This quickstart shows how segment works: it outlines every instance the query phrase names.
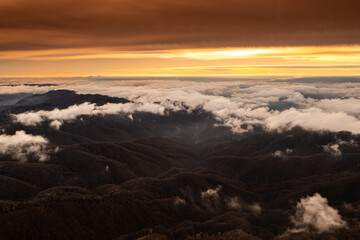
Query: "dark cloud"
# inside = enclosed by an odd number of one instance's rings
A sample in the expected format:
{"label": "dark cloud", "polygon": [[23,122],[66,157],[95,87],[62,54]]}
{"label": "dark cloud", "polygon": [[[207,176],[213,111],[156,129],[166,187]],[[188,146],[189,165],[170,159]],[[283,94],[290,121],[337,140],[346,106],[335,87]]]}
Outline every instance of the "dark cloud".
{"label": "dark cloud", "polygon": [[154,49],[201,47],[252,46],[307,45],[358,44],[360,37],[360,16],[358,12],[360,2],[356,0],[337,1],[333,0],[240,0],[210,0],[206,1],[194,0],[154,0],[138,1],[124,0],[84,1],[56,0],[52,1],[38,0],[30,1],[20,0],[14,1],[0,0],[0,50],[15,50],[90,47],[108,47],[125,50],[135,49],[139,50]]}

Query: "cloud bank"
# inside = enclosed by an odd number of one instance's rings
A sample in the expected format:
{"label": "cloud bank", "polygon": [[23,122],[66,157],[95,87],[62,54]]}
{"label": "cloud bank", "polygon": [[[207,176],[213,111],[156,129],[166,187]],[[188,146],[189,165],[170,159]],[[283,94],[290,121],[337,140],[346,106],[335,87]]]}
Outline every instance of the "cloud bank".
{"label": "cloud bank", "polygon": [[0,51],[77,48],[102,48],[107,47],[113,50],[131,50],[210,47],[249,46],[275,46],[351,44],[359,44],[360,28],[360,20],[357,10],[359,6],[357,1],[345,0],[340,4],[335,0],[294,0],[290,2],[286,0],[268,0],[246,1],[226,0],[194,1],[156,0],[139,1],[119,0],[105,0],[100,2],[93,0],[80,0],[75,2],[68,0],[56,1],[36,0],[30,1],[22,0],[14,1],[0,0],[0,7],[0,33]]}
{"label": "cloud bank", "polygon": [[[233,89],[226,87],[219,89],[213,89],[218,84],[211,84],[207,86],[192,84],[188,87],[178,86],[179,82],[174,81],[173,86],[161,87],[155,83],[143,86],[114,86],[112,90],[99,88],[110,95],[120,95],[133,101],[132,103],[120,104],[107,104],[103,106],[98,106],[88,103],[71,106],[67,109],[47,111],[29,112],[15,115],[16,121],[26,125],[34,125],[46,120],[52,121],[51,126],[59,130],[62,122],[73,120],[82,115],[99,115],[123,113],[130,114],[143,111],[163,115],[166,110],[176,111],[185,110],[184,106],[188,107],[188,111],[199,108],[212,113],[221,125],[227,126],[237,133],[251,131],[254,125],[259,125],[268,130],[277,130],[288,129],[298,126],[308,130],[320,131],[324,130],[333,131],[349,131],[355,133],[360,133],[359,107],[356,103],[360,101],[353,97],[346,99],[335,98],[331,99],[319,99],[304,96],[306,89],[309,96],[314,89],[309,89],[309,86],[277,86],[261,85],[245,86],[239,85]],[[80,91],[88,92],[95,91],[89,85],[78,87]],[[281,109],[287,104],[289,108]],[[344,103],[344,108],[339,107]],[[338,94],[342,94],[341,89]],[[114,94],[114,90],[119,91]],[[295,88],[304,88],[299,90]]]}
{"label": "cloud bank", "polygon": [[[144,111],[162,115],[169,111],[186,111],[191,112],[195,109],[202,109],[211,113],[218,121],[218,125],[229,127],[235,133],[251,132],[255,126],[259,126],[268,131],[281,131],[298,126],[311,131],[348,131],[356,134],[360,134],[360,96],[359,92],[360,82],[337,81],[333,83],[313,81],[315,83],[293,83],[289,80],[285,81],[253,80],[234,81],[226,80],[202,81],[180,80],[114,80],[105,81],[85,81],[69,84],[65,82],[56,87],[62,89],[68,89],[84,94],[102,94],[114,97],[123,97],[133,102],[122,104],[109,104],[98,106],[88,103],[71,106],[67,109],[47,111],[27,112],[13,116],[16,121],[26,125],[33,125],[46,121],[51,121],[50,126],[59,130],[63,122],[75,120],[82,115],[88,115],[125,114],[131,119],[133,113]],[[11,87],[11,92],[20,92],[24,90],[24,86]],[[26,91],[39,91],[39,87],[25,86]],[[3,88],[0,87],[0,93],[10,87]],[[49,86],[50,90],[56,86]]]}
{"label": "cloud bank", "polygon": [[109,103],[102,106],[96,106],[96,104],[92,104],[87,102],[86,103],[71,106],[65,109],[56,109],[49,111],[26,112],[20,114],[14,115],[15,121],[21,123],[25,125],[35,125],[47,120],[51,120],[50,126],[58,130],[59,130],[61,126],[64,121],[71,121],[76,119],[80,116],[86,115],[88,116],[101,115],[112,114],[125,113],[129,114],[137,112],[151,112],[151,113],[163,115],[165,110],[163,106],[157,104],[151,103],[133,103],[117,104]]}

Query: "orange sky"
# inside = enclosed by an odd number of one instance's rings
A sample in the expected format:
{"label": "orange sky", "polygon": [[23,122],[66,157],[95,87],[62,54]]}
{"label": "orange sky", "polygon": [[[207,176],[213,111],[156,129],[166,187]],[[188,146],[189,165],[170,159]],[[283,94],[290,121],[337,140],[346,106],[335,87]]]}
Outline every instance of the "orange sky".
{"label": "orange sky", "polygon": [[68,0],[11,0],[0,0],[0,77],[59,76],[82,76],[95,75],[118,76],[150,75],[223,76],[273,75],[298,76],[360,75],[360,3],[356,0],[337,1],[333,0],[197,0],[105,0],[101,1],[89,0],[72,1]]}

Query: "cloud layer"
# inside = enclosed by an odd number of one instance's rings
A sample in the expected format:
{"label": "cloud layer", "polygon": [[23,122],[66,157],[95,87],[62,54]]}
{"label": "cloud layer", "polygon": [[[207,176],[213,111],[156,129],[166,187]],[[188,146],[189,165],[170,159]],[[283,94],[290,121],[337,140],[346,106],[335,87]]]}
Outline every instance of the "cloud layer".
{"label": "cloud layer", "polygon": [[317,131],[348,131],[356,134],[360,134],[360,95],[357,90],[360,86],[360,83],[330,83],[298,84],[285,82],[251,81],[234,82],[228,81],[200,82],[171,80],[147,80],[137,81],[128,81],[90,82],[70,85],[66,83],[58,87],[74,90],[80,93],[98,93],[113,96],[127,98],[133,102],[122,104],[107,104],[103,106],[98,106],[88,103],[72,106],[66,109],[55,109],[51,111],[26,112],[15,116],[15,120],[26,125],[33,125],[46,120],[51,121],[51,126],[58,129],[64,121],[71,121],[82,115],[125,114],[131,118],[133,113],[142,111],[157,114],[163,114],[169,111],[176,111],[185,110],[190,112],[195,109],[201,108],[213,114],[218,121],[220,125],[229,126],[236,134],[252,130],[254,126],[260,126],[269,131],[276,130],[280,131],[298,126],[308,130]]}
{"label": "cloud layer", "polygon": [[74,2],[69,0],[55,1],[38,0],[30,1],[22,0],[14,1],[0,0],[0,37],[0,51],[13,50],[109,47],[115,50],[143,49],[157,49],[205,47],[298,45],[360,44],[360,18],[358,14],[359,2],[351,0],[345,0],[340,3],[334,0],[295,0],[291,1],[283,0],[267,0],[247,1],[225,0],[197,1],[153,0],[141,1],[119,0],[105,0],[100,2],[93,0],[82,0]]}

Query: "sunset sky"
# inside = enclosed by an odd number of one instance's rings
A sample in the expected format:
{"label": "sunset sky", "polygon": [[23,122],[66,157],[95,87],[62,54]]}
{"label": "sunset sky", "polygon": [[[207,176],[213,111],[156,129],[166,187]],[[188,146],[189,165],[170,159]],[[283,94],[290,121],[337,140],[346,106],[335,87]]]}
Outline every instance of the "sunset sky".
{"label": "sunset sky", "polygon": [[287,76],[360,76],[360,2],[356,0],[179,0],[80,0],[76,1],[64,0],[0,0],[0,77],[15,77],[102,76]]}

